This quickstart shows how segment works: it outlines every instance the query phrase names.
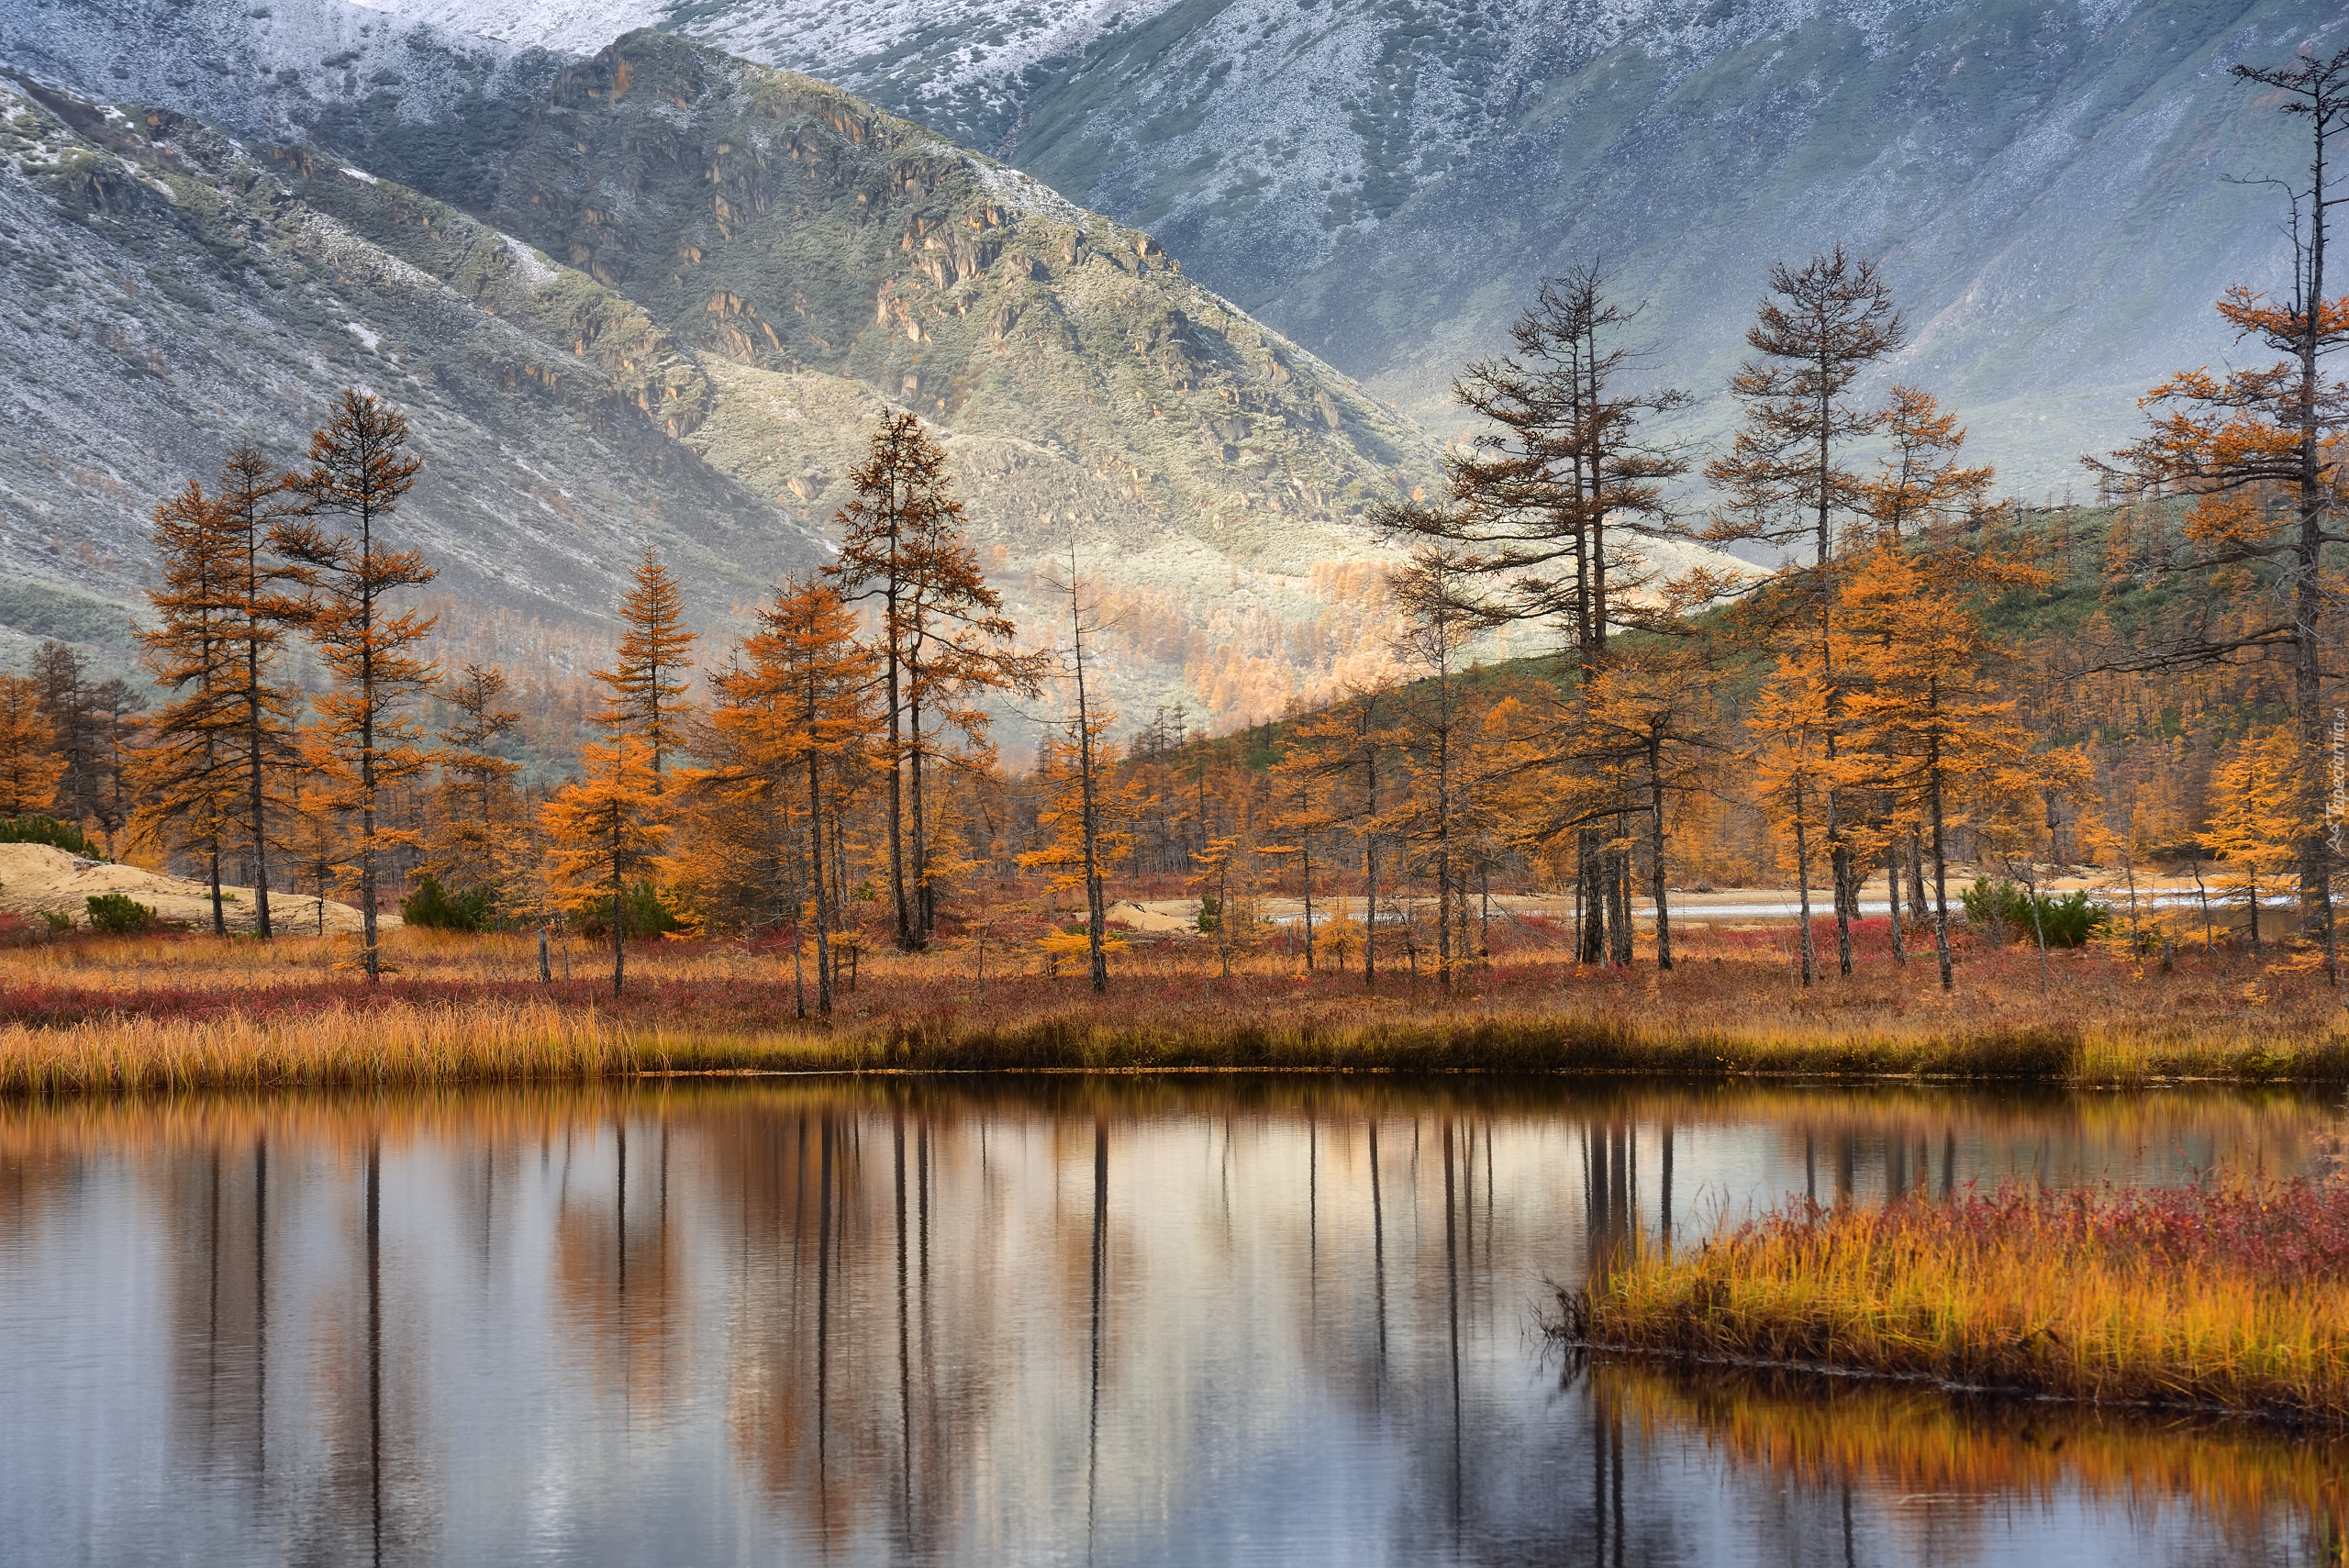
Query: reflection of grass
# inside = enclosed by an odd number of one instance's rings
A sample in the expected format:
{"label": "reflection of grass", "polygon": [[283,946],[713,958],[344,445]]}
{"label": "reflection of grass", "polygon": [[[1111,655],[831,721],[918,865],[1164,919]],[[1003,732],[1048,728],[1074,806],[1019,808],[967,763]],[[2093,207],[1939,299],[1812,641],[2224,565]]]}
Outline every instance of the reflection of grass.
{"label": "reflection of grass", "polygon": [[2241,1423],[2151,1421],[2120,1412],[2054,1410],[2043,1405],[1954,1399],[1936,1391],[1834,1380],[1789,1383],[1771,1374],[1709,1370],[1699,1375],[1667,1367],[1617,1362],[1594,1369],[1595,1390],[1641,1423],[1653,1428],[1697,1429],[1737,1466],[1761,1469],[1775,1481],[1803,1486],[1858,1484],[1897,1497],[1936,1497],[1939,1516],[1979,1517],[2067,1488],[2097,1500],[2136,1504],[2172,1499],[2186,1502],[2229,1529],[2265,1530],[2283,1509],[2298,1513],[2314,1540],[2313,1562],[2339,1562],[2349,1540],[2349,1450],[2341,1441]]}
{"label": "reflection of grass", "polygon": [[2349,1036],[2320,976],[2278,973],[2258,978],[2255,996],[2213,961],[2155,977],[2099,954],[2062,957],[2050,989],[2038,989],[2035,955],[1998,950],[1969,955],[1955,1001],[1941,997],[1925,965],[1897,971],[1870,952],[1859,975],[1798,993],[1751,933],[1692,931],[1675,972],[1580,970],[1531,943],[1464,977],[1455,993],[1387,967],[1375,994],[1353,973],[1297,973],[1296,956],[1258,951],[1225,983],[1206,943],[1163,942],[1119,956],[1107,1000],[1042,973],[1044,954],[1031,943],[989,942],[984,985],[967,944],[902,957],[867,948],[858,984],[829,1026],[797,1018],[788,951],[698,942],[652,943],[632,960],[629,995],[613,1000],[591,951],[541,987],[532,939],[402,929],[388,937],[394,976],[371,992],[346,968],[350,946],[336,938],[224,942],[177,937],[78,937],[0,956],[0,1091],[207,1084],[421,1083],[588,1077],[664,1068],[1245,1068],[1532,1071],[1702,1075],[1785,1074],[1903,1075],[2122,1084],[2176,1076],[2337,1080],[2349,1075]]}
{"label": "reflection of grass", "polygon": [[1680,1257],[1637,1257],[1599,1280],[1575,1310],[1589,1340],[1647,1351],[1918,1376],[2080,1399],[2206,1407],[2349,1426],[2349,1184],[2331,1180],[2059,1195],[2018,1187],[1942,1204],[1911,1200],[1876,1209],[1825,1210],[1808,1206],[1746,1225]]}

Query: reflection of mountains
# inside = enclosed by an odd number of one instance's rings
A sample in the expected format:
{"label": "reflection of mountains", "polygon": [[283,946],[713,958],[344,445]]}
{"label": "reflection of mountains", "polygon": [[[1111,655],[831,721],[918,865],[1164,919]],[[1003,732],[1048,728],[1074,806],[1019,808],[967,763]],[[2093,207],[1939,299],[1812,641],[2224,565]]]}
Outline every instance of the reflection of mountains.
{"label": "reflection of mountains", "polygon": [[[0,1246],[22,1249],[85,1221],[99,1173],[127,1173],[124,1246],[161,1257],[173,1484],[228,1500],[293,1561],[414,1560],[470,1540],[449,1488],[477,1511],[499,1485],[578,1499],[655,1472],[750,1495],[749,1527],[852,1558],[1152,1557],[1325,1552],[1333,1535],[1411,1559],[1688,1561],[1703,1554],[1680,1434],[1700,1432],[1738,1479],[1785,1463],[1795,1494],[1777,1518],[1796,1559],[1907,1491],[1948,1487],[1865,1448],[1872,1427],[1778,1407],[1629,1393],[1617,1372],[1529,1394],[1528,1332],[1546,1280],[1573,1280],[1638,1235],[1688,1244],[1711,1191],[1816,1175],[1821,1199],[2037,1168],[2052,1180],[2235,1163],[2299,1170],[2329,1137],[2332,1107],[2286,1096],[1980,1098],[1948,1093],[1273,1079],[798,1082],[776,1086],[457,1095],[403,1101],[266,1097],[0,1107]],[[1992,1425],[1969,1437],[1985,1497],[2095,1483],[2086,1470],[2032,1470],[2024,1438]],[[2172,1494],[2216,1508],[2229,1482],[2161,1470]],[[547,1453],[484,1453],[518,1430]],[[543,1400],[518,1426],[499,1405]]]}

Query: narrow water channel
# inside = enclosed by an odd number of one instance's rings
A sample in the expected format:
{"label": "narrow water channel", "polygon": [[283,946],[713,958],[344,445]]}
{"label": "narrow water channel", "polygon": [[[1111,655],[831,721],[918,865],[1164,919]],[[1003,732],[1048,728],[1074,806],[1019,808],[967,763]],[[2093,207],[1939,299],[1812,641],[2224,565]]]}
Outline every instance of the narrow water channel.
{"label": "narrow water channel", "polygon": [[2338,1551],[2349,1450],[2274,1433],[1951,1400],[1931,1391],[1564,1365],[1536,1329],[1549,1294],[1633,1231],[1672,1246],[1792,1195],[1843,1203],[2019,1178],[2055,1184],[2188,1182],[2208,1172],[2299,1173],[2339,1154],[2343,1116],[2331,1097],[2208,1093],[2136,1096],[1341,1080],[1046,1078],[691,1083],[636,1090],[0,1105],[0,1562],[442,1563],[1470,1563],[2317,1562]]}

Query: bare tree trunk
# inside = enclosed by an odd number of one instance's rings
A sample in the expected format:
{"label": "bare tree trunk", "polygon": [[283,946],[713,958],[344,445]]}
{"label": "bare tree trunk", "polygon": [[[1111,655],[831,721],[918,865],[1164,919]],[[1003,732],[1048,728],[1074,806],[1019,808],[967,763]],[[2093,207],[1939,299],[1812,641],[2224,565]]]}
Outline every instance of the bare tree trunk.
{"label": "bare tree trunk", "polygon": [[1797,783],[1794,800],[1794,822],[1797,854],[1800,930],[1800,973],[1802,985],[1809,988],[1816,977],[1816,960],[1812,930],[1812,914],[1809,892],[1809,847],[1802,788]]}
{"label": "bare tree trunk", "polygon": [[1888,835],[1887,850],[1887,889],[1891,951],[1897,965],[1905,968],[1907,958],[1902,923],[1902,911],[1900,880],[1902,867],[1898,835]]}
{"label": "bare tree trunk", "polygon": [[1652,735],[1648,749],[1651,804],[1652,895],[1654,906],[1654,922],[1658,970],[1666,971],[1673,969],[1664,834],[1664,794],[1660,773],[1660,742]]}

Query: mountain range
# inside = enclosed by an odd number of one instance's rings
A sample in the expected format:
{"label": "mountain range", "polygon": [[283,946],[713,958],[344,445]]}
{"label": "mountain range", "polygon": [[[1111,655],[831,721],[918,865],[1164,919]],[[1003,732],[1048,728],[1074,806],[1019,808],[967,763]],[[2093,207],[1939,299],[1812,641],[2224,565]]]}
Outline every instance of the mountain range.
{"label": "mountain range", "polygon": [[0,0],[0,382],[13,429],[0,449],[0,645],[50,634],[120,653],[146,577],[146,512],[235,440],[293,455],[337,387],[362,381],[402,403],[429,463],[406,526],[441,569],[452,637],[488,657],[563,670],[599,656],[621,581],[647,544],[678,565],[698,620],[722,634],[783,572],[815,566],[864,431],[888,405],[919,412],[946,440],[984,557],[1035,636],[1048,638],[1069,552],[1108,595],[1111,686],[1131,717],[1174,702],[1220,724],[1253,718],[1386,657],[1366,595],[1383,556],[1360,523],[1366,506],[1432,484],[1437,441],[1461,429],[1447,388],[1550,271],[1594,256],[1643,308],[1639,376],[1698,393],[1679,433],[1714,439],[1732,413],[1721,392],[1769,262],[1839,238],[1881,256],[1909,312],[1912,345],[1885,375],[1930,384],[1964,415],[2009,490],[2065,488],[2077,455],[2121,439],[2150,381],[2230,351],[2208,304],[2227,283],[2283,277],[2272,193],[2221,178],[2289,168],[2292,129],[2224,74],[2341,24],[2284,3],[1689,0],[383,0],[392,10],[325,0]]}
{"label": "mountain range", "polygon": [[1913,345],[1888,373],[1929,385],[1972,421],[1976,444],[2015,491],[2036,497],[2077,481],[2076,457],[2122,439],[2143,392],[2176,367],[2221,360],[2233,347],[2210,306],[2229,283],[2288,286],[2278,196],[2250,181],[2305,168],[2299,129],[2226,73],[2236,61],[2281,61],[2305,42],[2339,48],[2349,15],[2299,0],[374,0],[395,11],[524,46],[583,49],[636,24],[671,28],[750,58],[808,72],[1030,172],[1073,200],[1148,230],[1215,288],[1444,436],[1460,429],[1449,386],[1463,362],[1492,350],[1542,276],[1595,258],[1646,311],[1647,376],[1698,395],[1684,432],[1717,439],[1734,416],[1723,392],[1770,264],[1841,240],[1881,260],[1909,313]]}

